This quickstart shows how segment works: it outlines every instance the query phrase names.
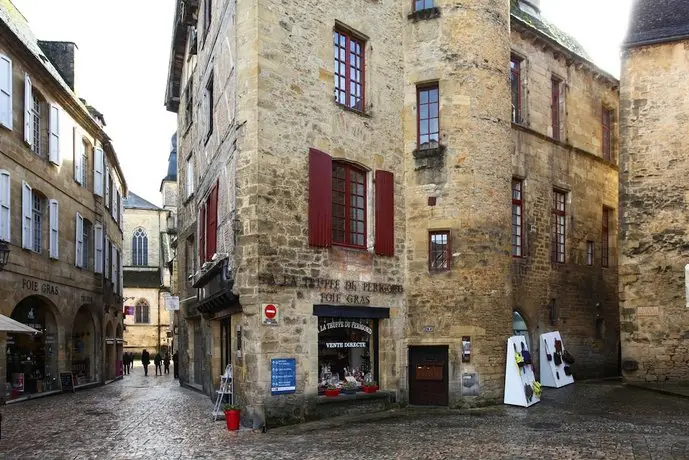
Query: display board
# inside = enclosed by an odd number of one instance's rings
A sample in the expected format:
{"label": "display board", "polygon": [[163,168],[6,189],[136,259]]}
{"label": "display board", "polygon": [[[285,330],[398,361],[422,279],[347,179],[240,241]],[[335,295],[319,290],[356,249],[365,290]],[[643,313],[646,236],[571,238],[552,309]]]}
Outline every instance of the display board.
{"label": "display board", "polygon": [[296,392],[296,361],[293,357],[288,359],[271,359],[271,395],[290,394]]}
{"label": "display board", "polygon": [[62,389],[63,392],[70,391],[75,392],[74,384],[74,380],[73,373],[69,372],[70,373],[60,373],[60,378]]}
{"label": "display board", "polygon": [[[533,366],[529,357],[528,344],[523,336],[513,336],[508,339],[507,345],[505,383],[504,404],[528,407],[540,402],[540,391],[538,391],[538,384],[534,385],[536,381]],[[522,359],[522,365],[518,364],[517,355]]]}
{"label": "display board", "polygon": [[559,388],[574,383],[574,379],[568,364],[563,357],[565,348],[559,332],[555,331],[540,335],[539,341],[540,355],[539,353],[540,369],[540,376],[542,385],[548,387]]}

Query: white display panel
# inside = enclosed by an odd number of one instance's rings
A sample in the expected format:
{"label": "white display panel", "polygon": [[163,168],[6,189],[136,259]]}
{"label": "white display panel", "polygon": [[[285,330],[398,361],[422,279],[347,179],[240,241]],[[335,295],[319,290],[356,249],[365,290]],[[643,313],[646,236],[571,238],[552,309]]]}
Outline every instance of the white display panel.
{"label": "white display panel", "polygon": [[533,364],[526,364],[522,367],[517,366],[516,353],[518,352],[523,355],[523,350],[529,351],[525,338],[522,336],[513,336],[508,339],[507,345],[505,383],[504,404],[528,407],[540,402],[540,397],[536,395],[535,390],[532,396],[528,398],[524,387],[527,385],[533,389],[535,378]]}
{"label": "white display panel", "polygon": [[[567,375],[564,368],[570,366],[562,360],[559,364],[555,364],[558,360],[555,354],[560,353],[560,361],[562,358],[562,353],[556,350],[556,341],[560,341],[561,345],[561,351],[565,350],[564,342],[562,341],[559,331],[540,334],[539,350],[540,374],[542,386],[547,387],[559,388],[574,383],[574,379],[572,375]],[[550,359],[547,358],[550,354]]]}

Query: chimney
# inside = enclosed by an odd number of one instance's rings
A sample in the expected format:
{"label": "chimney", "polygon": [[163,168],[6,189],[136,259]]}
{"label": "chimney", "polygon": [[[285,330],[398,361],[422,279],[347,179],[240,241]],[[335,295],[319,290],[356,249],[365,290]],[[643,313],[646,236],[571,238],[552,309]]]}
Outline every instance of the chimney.
{"label": "chimney", "polygon": [[70,88],[75,92],[76,68],[76,57],[78,49],[77,45],[73,42],[53,41],[46,41],[38,40],[39,46]]}
{"label": "chimney", "polygon": [[540,18],[540,0],[519,0],[519,8],[528,14],[537,18]]}

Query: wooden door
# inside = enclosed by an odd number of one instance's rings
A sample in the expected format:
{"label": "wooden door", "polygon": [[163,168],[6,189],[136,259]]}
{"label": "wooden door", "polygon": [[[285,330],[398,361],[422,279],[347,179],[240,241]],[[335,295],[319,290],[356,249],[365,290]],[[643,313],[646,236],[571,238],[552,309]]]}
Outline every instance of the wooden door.
{"label": "wooden door", "polygon": [[409,350],[409,391],[410,405],[424,405],[447,406],[449,401],[448,378],[448,346],[411,346]]}

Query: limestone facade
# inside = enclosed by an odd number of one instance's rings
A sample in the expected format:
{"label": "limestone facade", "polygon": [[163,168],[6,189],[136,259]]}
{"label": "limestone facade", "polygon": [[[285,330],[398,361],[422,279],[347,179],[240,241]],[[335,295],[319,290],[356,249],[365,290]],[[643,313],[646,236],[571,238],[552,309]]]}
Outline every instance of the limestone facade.
{"label": "limestone facade", "polygon": [[[689,166],[686,154],[689,141],[682,134],[689,111],[689,104],[684,96],[689,88],[686,75],[689,70],[689,17],[683,2],[657,4],[641,1],[633,9],[630,30],[622,55],[621,92],[621,183],[620,200],[623,211],[620,232],[620,308],[623,376],[630,381],[689,382],[689,306],[687,290],[687,223],[686,203],[689,199],[686,177]],[[654,24],[663,24],[666,29],[655,29]]]}
{"label": "limestone facade", "polygon": [[[323,393],[325,356],[361,356],[381,388],[378,399],[352,398],[351,405],[362,411],[394,402],[413,403],[440,383],[440,403],[454,407],[499,401],[503,392],[505,341],[512,333],[513,310],[523,313],[531,336],[560,328],[573,353],[581,356],[580,376],[616,373],[615,259],[611,255],[608,268],[587,267],[579,252],[589,239],[600,249],[603,205],[616,209],[616,164],[601,155],[601,111],[604,106],[617,111],[616,81],[530,23],[521,23],[514,2],[467,2],[463,9],[443,0],[422,11],[412,11],[412,2],[291,2],[227,0],[206,11],[206,0],[180,7],[174,28],[167,108],[178,113],[178,179],[180,195],[176,260],[179,268],[181,382],[213,395],[226,363],[234,365],[235,391],[246,425],[280,424],[342,413],[348,404],[331,405]],[[565,263],[550,264],[552,188],[568,192]],[[512,257],[511,199],[513,178],[524,180],[524,225],[532,228],[524,240],[524,257]],[[357,183],[359,215],[349,205],[345,241],[335,229],[339,170]],[[510,124],[510,54],[520,54],[528,69],[523,75],[525,119]],[[344,342],[372,353],[326,353],[343,343],[323,341],[331,328],[366,328],[370,324],[371,347],[358,341]],[[559,142],[549,132],[551,75],[554,71],[562,80],[564,105]],[[295,385],[292,394],[276,395],[276,367],[282,358],[295,359]],[[351,79],[357,65],[350,59],[342,72],[332,64],[341,47],[362,58],[364,79],[342,87],[339,78]],[[218,183],[215,258],[208,254],[207,197]],[[437,138],[421,140],[419,117],[427,117],[434,97],[438,97]],[[446,235],[444,270],[431,269],[432,234]],[[560,307],[556,323],[547,321],[551,298]],[[470,393],[462,386],[466,378],[477,381]],[[615,248],[614,225],[610,230],[610,255]],[[598,340],[592,324],[607,332]],[[424,371],[434,383],[422,383]],[[608,321],[603,329],[596,314]],[[275,306],[276,318],[266,315]]]}
{"label": "limestone facade", "polygon": [[74,372],[76,384],[104,382],[119,375],[118,361],[122,345],[122,257],[121,203],[127,187],[114,150],[103,128],[102,115],[78,99],[74,90],[73,71],[68,85],[51,61],[64,63],[64,56],[52,56],[49,47],[41,48],[25,20],[9,1],[0,5],[0,60],[2,76],[2,113],[0,123],[0,172],[2,183],[1,239],[9,244],[9,261],[0,273],[2,297],[0,312],[43,331],[37,339],[17,334],[2,334],[0,369],[7,383],[2,396],[13,398],[59,389],[60,373]]}

